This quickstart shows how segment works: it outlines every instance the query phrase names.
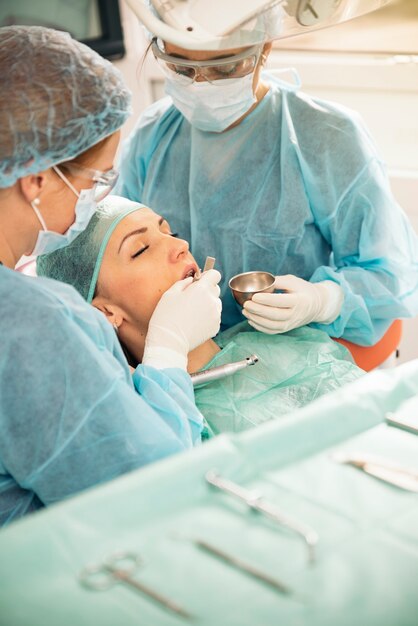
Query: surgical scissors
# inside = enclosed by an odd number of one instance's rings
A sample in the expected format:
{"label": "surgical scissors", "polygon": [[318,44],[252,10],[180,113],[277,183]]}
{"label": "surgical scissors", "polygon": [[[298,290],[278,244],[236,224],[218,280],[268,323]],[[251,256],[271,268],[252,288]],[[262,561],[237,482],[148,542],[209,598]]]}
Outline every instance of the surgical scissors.
{"label": "surgical scissors", "polygon": [[250,491],[231,481],[222,477],[212,470],[206,473],[206,481],[211,485],[245,502],[252,510],[265,516],[278,524],[287,528],[302,537],[307,546],[309,561],[313,562],[315,559],[315,548],[319,538],[315,530],[308,526],[284,514],[275,506],[267,502],[259,493]]}
{"label": "surgical scissors", "polygon": [[105,591],[119,583],[123,583],[137,591],[141,592],[159,604],[177,615],[187,619],[192,619],[192,615],[185,610],[176,603],[150,588],[132,577],[141,561],[138,555],[130,552],[121,552],[113,555],[99,564],[88,566],[83,569],[79,576],[79,582],[86,588],[90,590],[101,591]]}

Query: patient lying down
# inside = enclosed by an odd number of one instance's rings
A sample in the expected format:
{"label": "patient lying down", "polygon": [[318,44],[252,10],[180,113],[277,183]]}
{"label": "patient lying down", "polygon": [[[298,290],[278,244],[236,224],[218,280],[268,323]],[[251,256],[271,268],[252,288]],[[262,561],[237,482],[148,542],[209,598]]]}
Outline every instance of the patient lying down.
{"label": "patient lying down", "polygon": [[[84,298],[103,313],[114,327],[130,362],[134,366],[141,362],[149,320],[162,294],[177,281],[193,275],[199,270],[186,242],[176,236],[165,219],[148,208],[116,196],[108,196],[98,207],[86,230],[68,247],[38,258],[37,271],[39,275],[48,276],[72,284]],[[348,351],[321,331],[306,327],[300,328],[283,335],[266,335],[254,330],[245,321],[201,345],[189,354],[188,372],[243,359],[253,353],[258,355],[260,363],[228,377],[196,389],[196,402],[209,424],[209,433],[244,430],[268,420],[279,417],[309,403],[316,398],[357,378],[363,373],[352,361]]]}

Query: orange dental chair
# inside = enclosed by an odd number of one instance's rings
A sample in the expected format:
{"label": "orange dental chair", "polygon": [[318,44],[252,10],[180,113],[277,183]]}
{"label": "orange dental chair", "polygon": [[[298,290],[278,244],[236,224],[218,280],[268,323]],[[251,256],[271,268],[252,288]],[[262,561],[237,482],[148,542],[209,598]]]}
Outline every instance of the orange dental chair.
{"label": "orange dental chair", "polygon": [[343,345],[349,350],[355,362],[359,367],[368,372],[379,366],[396,351],[400,343],[402,335],[402,320],[395,320],[386,332],[384,336],[373,346],[360,346],[344,339],[334,338],[334,340]]}

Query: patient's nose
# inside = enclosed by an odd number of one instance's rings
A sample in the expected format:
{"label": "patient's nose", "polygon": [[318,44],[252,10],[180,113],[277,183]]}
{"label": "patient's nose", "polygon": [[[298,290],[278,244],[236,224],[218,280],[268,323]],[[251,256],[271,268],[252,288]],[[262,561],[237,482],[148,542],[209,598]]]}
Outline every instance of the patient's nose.
{"label": "patient's nose", "polygon": [[189,246],[188,242],[182,239],[172,238],[170,248],[169,254],[169,258],[171,262],[176,262],[184,257],[189,251]]}

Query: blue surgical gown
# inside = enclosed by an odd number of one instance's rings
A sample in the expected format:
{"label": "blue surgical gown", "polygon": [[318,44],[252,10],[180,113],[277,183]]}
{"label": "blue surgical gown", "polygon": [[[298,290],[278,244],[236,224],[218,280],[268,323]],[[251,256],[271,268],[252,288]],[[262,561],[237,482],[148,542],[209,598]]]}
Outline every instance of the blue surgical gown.
{"label": "blue surgical gown", "polygon": [[372,345],[381,338],[394,319],[418,314],[418,239],[391,192],[385,168],[366,129],[358,115],[343,107],[312,98],[267,75],[271,89],[256,108],[238,125],[221,134],[201,131],[192,127],[166,97],[145,111],[123,149],[118,194],[144,203],[167,218],[172,228],[191,243],[191,249],[201,267],[207,254],[216,257],[216,267],[222,272],[223,329],[243,319],[228,289],[228,279],[238,273],[254,270],[266,270],[276,275],[292,274],[313,282],[328,280],[338,283],[344,291],[344,303],[340,316],[330,325],[315,325],[335,337],[342,337],[362,345]]}
{"label": "blue surgical gown", "polygon": [[159,370],[140,365],[132,376],[113,329],[101,313],[85,303],[73,288],[49,279],[27,277],[0,266],[0,299],[1,305],[0,328],[1,345],[0,358],[0,525],[5,524],[31,511],[156,460],[189,448],[200,441],[203,418],[195,406],[191,378],[180,369]]}

